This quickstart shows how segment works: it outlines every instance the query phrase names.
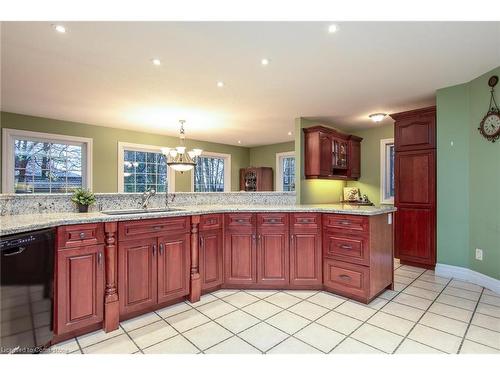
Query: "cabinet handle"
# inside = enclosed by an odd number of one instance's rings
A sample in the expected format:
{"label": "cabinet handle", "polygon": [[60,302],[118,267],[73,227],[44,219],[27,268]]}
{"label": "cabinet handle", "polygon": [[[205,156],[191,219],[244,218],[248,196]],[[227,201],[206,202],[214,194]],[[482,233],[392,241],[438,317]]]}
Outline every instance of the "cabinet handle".
{"label": "cabinet handle", "polygon": [[255,241],[256,239],[256,235],[254,234],[252,234],[252,240]]}
{"label": "cabinet handle", "polygon": [[291,243],[293,244],[294,239],[294,235],[292,233],[290,236]]}
{"label": "cabinet handle", "polygon": [[269,222],[271,223],[275,223],[279,220],[275,219],[270,219]]}
{"label": "cabinet handle", "polygon": [[200,237],[200,246],[202,249],[204,245],[204,241],[203,237]]}
{"label": "cabinet handle", "polygon": [[156,247],[157,249],[156,245],[153,245],[152,252],[153,256],[157,255],[156,254]]}
{"label": "cabinet handle", "polygon": [[98,252],[98,264],[101,265],[102,263],[102,252]]}
{"label": "cabinet handle", "polygon": [[352,249],[352,246],[348,245],[341,244],[339,247],[343,249]]}
{"label": "cabinet handle", "polygon": [[80,232],[79,235],[80,239],[84,239],[85,237],[85,233],[84,232]]}
{"label": "cabinet handle", "polygon": [[237,219],[236,222],[240,223],[244,223],[247,222],[243,219]]}
{"label": "cabinet handle", "polygon": [[308,219],[302,219],[298,221],[301,223],[309,223],[312,221]]}
{"label": "cabinet handle", "polygon": [[348,220],[342,220],[344,221],[339,221],[339,224],[344,225],[349,225],[352,223]]}
{"label": "cabinet handle", "polygon": [[258,239],[260,242],[262,237],[260,233],[258,236]]}
{"label": "cabinet handle", "polygon": [[340,276],[339,274],[339,278],[349,280],[351,279],[351,277],[345,274],[341,274]]}
{"label": "cabinet handle", "polygon": [[154,225],[153,230],[160,230],[164,227],[162,226],[155,226]]}
{"label": "cabinet handle", "polygon": [[159,251],[160,255],[163,255],[164,250],[164,246],[162,242],[159,246]]}

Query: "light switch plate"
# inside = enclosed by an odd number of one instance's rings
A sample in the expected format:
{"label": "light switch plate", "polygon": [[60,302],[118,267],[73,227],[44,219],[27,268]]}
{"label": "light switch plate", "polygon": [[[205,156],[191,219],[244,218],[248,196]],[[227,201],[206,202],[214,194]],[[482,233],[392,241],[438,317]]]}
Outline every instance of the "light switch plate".
{"label": "light switch plate", "polygon": [[476,248],[475,251],[475,256],[476,260],[478,260],[482,261],[483,259],[483,250],[478,248]]}

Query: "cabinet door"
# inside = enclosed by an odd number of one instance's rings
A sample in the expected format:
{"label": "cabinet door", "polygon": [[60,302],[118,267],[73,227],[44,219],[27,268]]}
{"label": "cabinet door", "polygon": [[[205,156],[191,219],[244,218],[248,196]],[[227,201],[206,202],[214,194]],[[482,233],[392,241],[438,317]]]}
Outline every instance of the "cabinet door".
{"label": "cabinet door", "polygon": [[103,321],[104,298],[104,245],[98,245],[90,246],[68,249],[61,249],[57,251],[56,293],[56,309],[55,334],[62,334],[86,327]]}
{"label": "cabinet door", "polygon": [[359,179],[361,172],[361,146],[360,141],[354,140],[350,140],[349,144],[350,146],[350,151],[348,157],[349,177],[353,179]]}
{"label": "cabinet door", "polygon": [[330,135],[325,133],[320,133],[319,138],[320,148],[319,152],[320,164],[320,176],[328,176],[332,174],[333,162],[332,143],[332,139]]}
{"label": "cabinet door", "polygon": [[216,287],[222,284],[223,280],[222,270],[223,254],[222,229],[218,229],[214,230],[200,232],[200,245],[199,249],[200,269],[200,274],[202,286],[202,290],[204,290]]}
{"label": "cabinet door", "polygon": [[157,238],[120,242],[118,248],[118,287],[120,306],[120,315],[126,314],[142,310],[156,304],[157,302]]}
{"label": "cabinet door", "polygon": [[290,241],[290,284],[294,286],[316,286],[322,284],[322,266],[321,237],[320,233],[316,231],[292,230]]}
{"label": "cabinet door", "polygon": [[285,286],[289,284],[289,241],[288,214],[277,213],[271,213],[267,214],[257,214],[257,281],[259,285],[281,286]]}
{"label": "cabinet door", "polygon": [[435,148],[436,146],[436,119],[435,108],[430,108],[426,109],[407,112],[406,114],[392,116],[396,119],[395,126],[395,151],[402,151]]}
{"label": "cabinet door", "polygon": [[165,236],[158,239],[159,244],[158,259],[158,303],[161,303],[184,296],[189,294],[190,256],[190,235],[186,233],[182,233]]}

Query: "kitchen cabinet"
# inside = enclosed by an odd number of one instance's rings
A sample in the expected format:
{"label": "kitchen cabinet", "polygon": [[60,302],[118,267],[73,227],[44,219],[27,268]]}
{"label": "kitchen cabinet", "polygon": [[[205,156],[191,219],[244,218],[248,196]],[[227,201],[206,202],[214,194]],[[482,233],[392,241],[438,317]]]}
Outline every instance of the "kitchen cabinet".
{"label": "kitchen cabinet", "polygon": [[313,213],[294,213],[290,215],[290,285],[293,287],[305,286],[310,287],[320,287],[322,284],[322,257],[321,234],[321,214]]}
{"label": "kitchen cabinet", "polygon": [[391,115],[395,120],[395,205],[398,209],[395,215],[395,254],[402,264],[406,264],[434,269],[436,261],[436,122],[436,113],[435,106]]}
{"label": "kitchen cabinet", "polygon": [[158,219],[120,222],[118,226],[118,288],[120,316],[124,318],[133,316],[142,311],[162,306],[169,302],[174,301],[189,294],[189,280],[191,260],[190,253],[189,217]]}
{"label": "kitchen cabinet", "polygon": [[222,219],[223,215],[217,214],[215,215],[202,215],[200,220],[199,245],[199,257],[201,284],[202,293],[218,287],[223,283],[223,238]]}
{"label": "kitchen cabinet", "polygon": [[251,167],[240,169],[240,190],[245,191],[251,192],[260,191],[273,191],[273,169],[270,167]]}
{"label": "kitchen cabinet", "polygon": [[304,135],[304,171],[306,179],[330,179],[355,180],[359,178],[361,169],[360,163],[361,145],[362,138],[352,135],[341,133],[331,128],[320,126],[311,127],[303,129]]}
{"label": "kitchen cabinet", "polygon": [[[54,311],[54,334],[61,335],[83,330],[102,323],[104,308],[104,246],[101,242],[103,237],[91,235],[102,231],[102,224],[83,224],[85,225],[59,227],[57,231],[58,245],[56,252]],[[93,245],[87,245],[90,241]]]}

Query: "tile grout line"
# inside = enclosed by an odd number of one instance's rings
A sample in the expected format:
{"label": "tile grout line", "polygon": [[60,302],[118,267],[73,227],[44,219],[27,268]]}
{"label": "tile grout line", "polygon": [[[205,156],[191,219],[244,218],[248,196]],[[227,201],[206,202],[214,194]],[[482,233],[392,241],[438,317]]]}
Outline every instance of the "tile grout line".
{"label": "tile grout line", "polygon": [[465,331],[459,346],[457,353],[460,353],[461,350],[464,342],[473,320],[476,313],[479,302],[483,294],[484,290],[484,288],[482,288],[480,295],[480,297],[476,303],[475,307],[470,320]]}

